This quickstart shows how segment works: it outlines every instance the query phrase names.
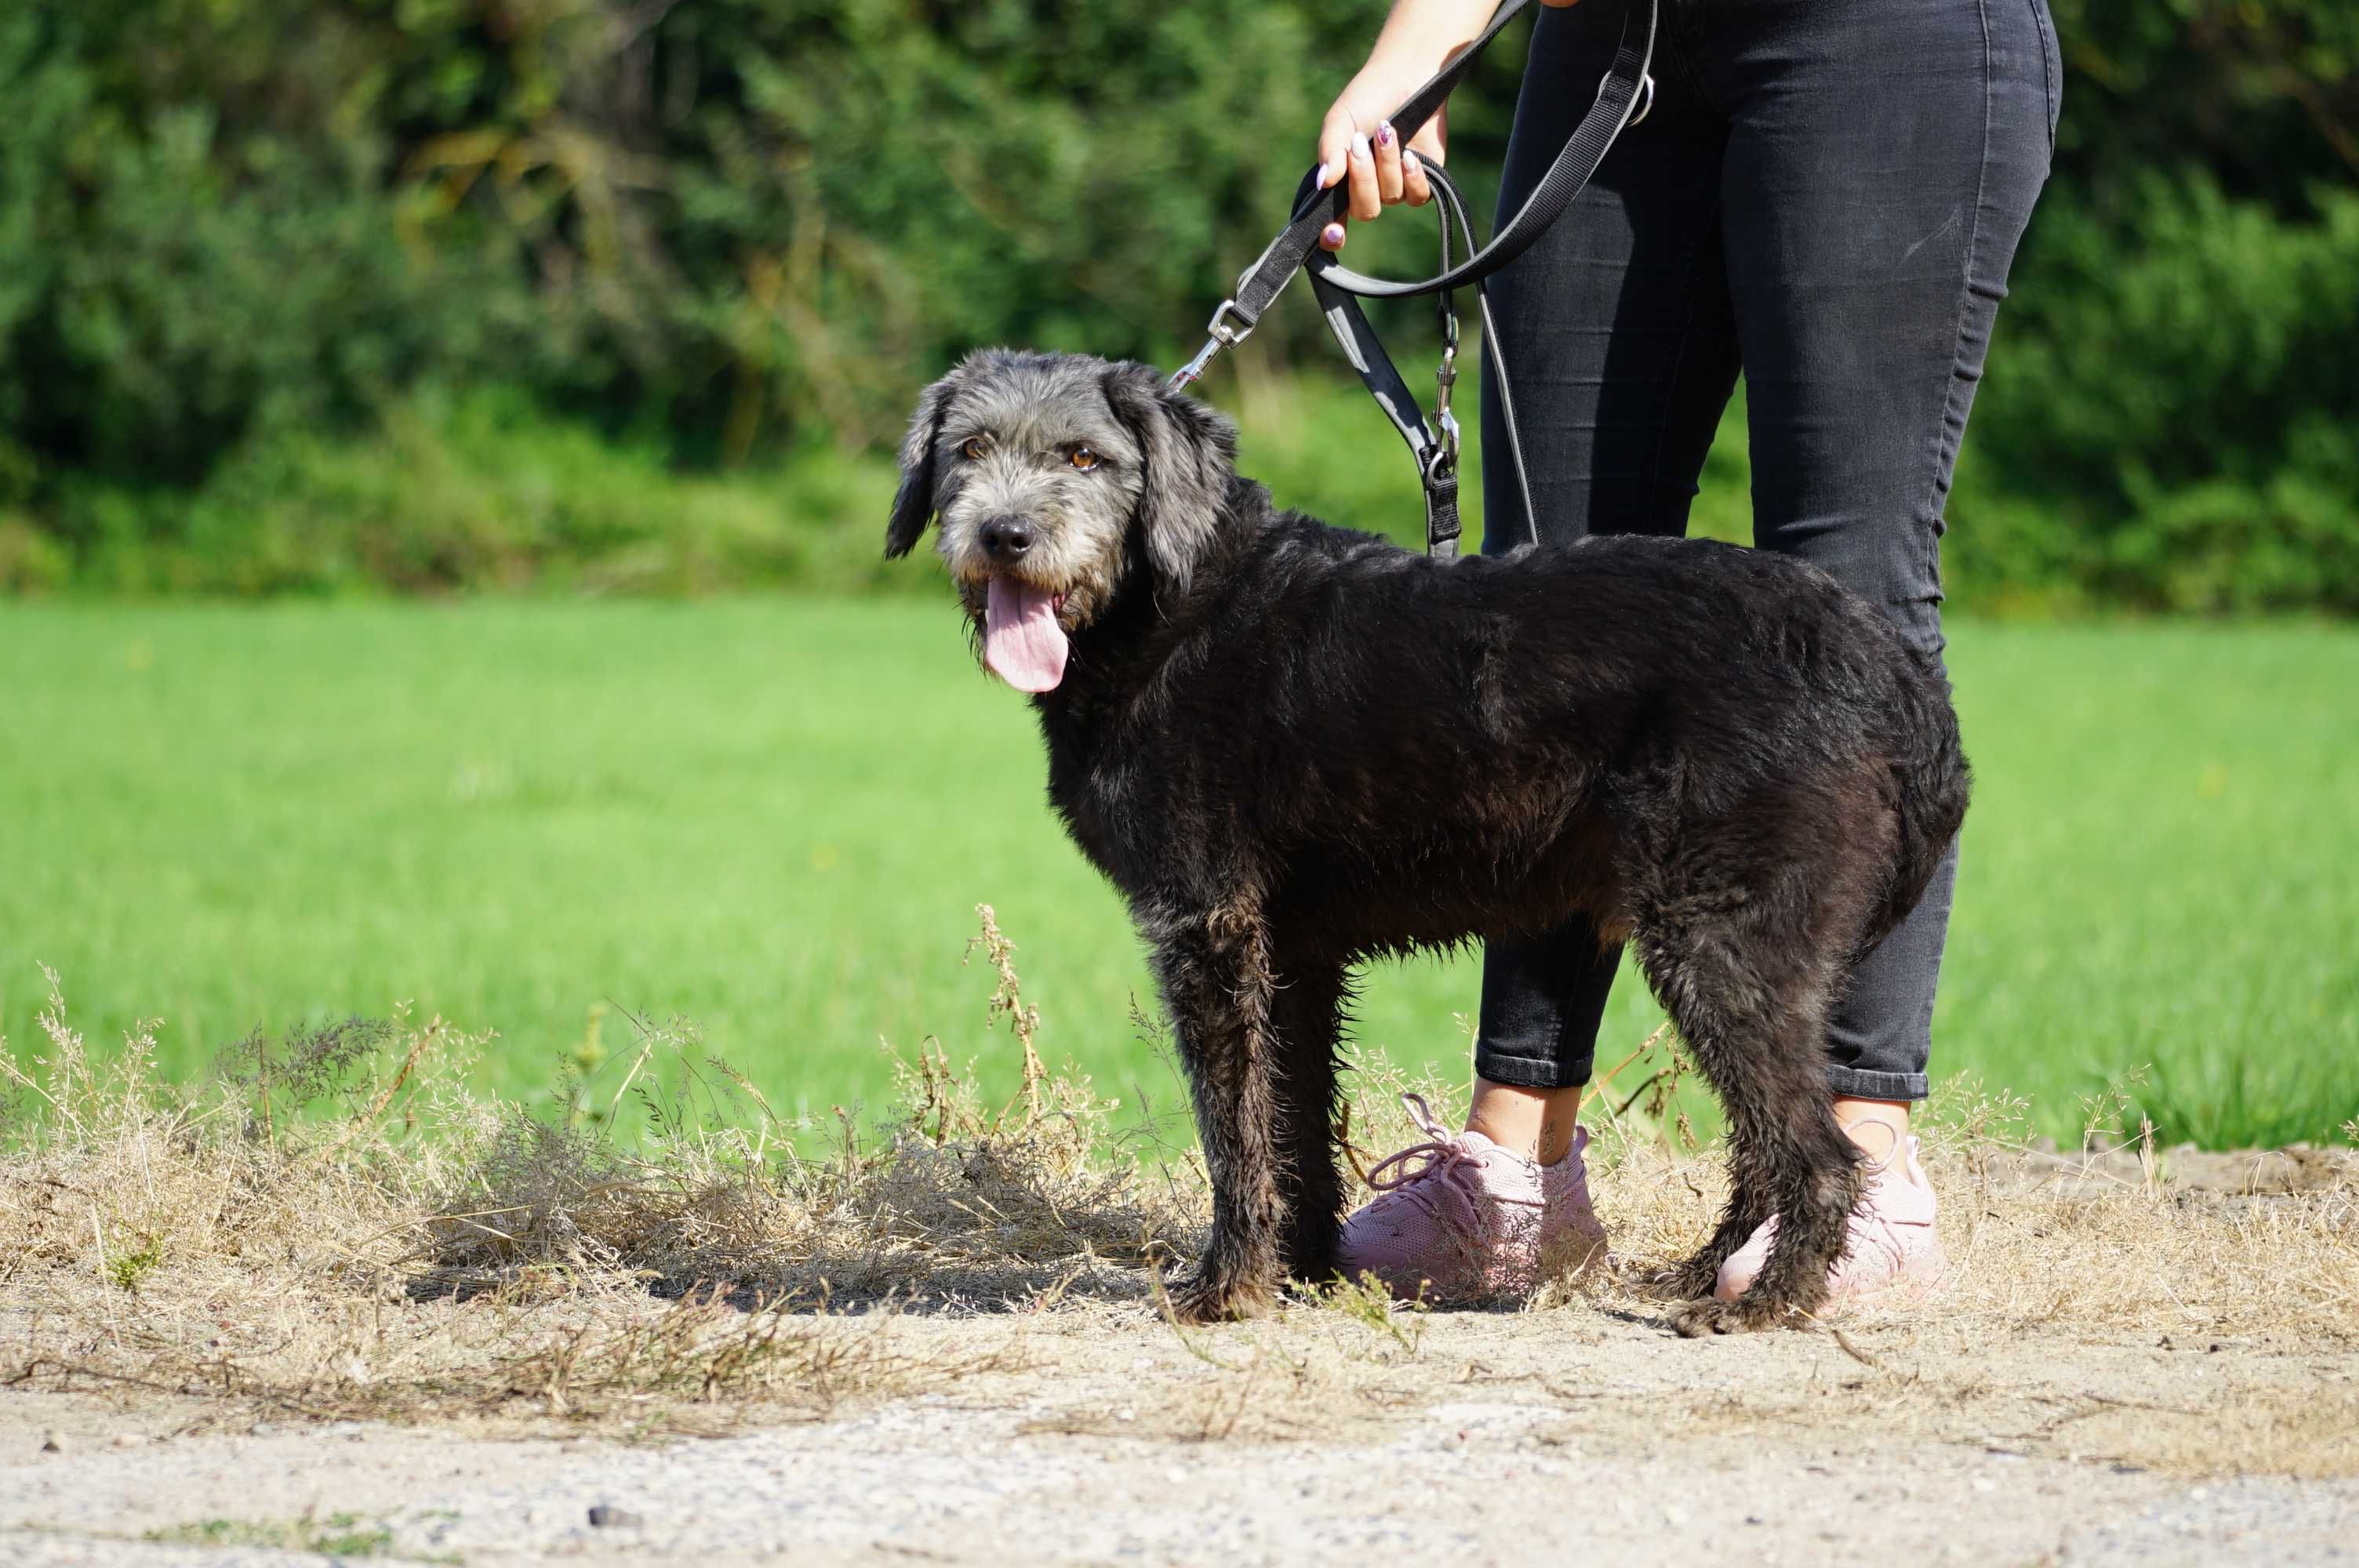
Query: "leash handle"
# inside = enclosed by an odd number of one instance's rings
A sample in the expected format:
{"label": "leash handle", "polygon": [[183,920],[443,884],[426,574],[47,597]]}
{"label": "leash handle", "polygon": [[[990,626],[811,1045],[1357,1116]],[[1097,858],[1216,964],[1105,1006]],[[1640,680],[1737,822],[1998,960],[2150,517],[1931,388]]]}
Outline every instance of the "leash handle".
{"label": "leash handle", "polygon": [[[1456,325],[1451,293],[1461,281],[1474,283],[1484,341],[1528,542],[1538,544],[1538,522],[1505,360],[1487,296],[1487,279],[1537,241],[1585,186],[1623,129],[1644,119],[1654,104],[1650,68],[1660,0],[1629,0],[1614,56],[1592,106],[1525,202],[1482,247],[1462,195],[1441,168],[1429,165],[1426,173],[1437,194],[1442,240],[1440,270],[1430,278],[1408,282],[1377,279],[1352,271],[1311,242],[1346,199],[1342,185],[1321,191],[1312,170],[1298,188],[1295,218],[1238,281],[1237,295],[1214,316],[1216,328],[1232,313],[1250,324],[1292,277],[1291,265],[1277,269],[1297,247],[1332,332],[1416,461],[1425,504],[1428,555],[1454,558],[1460,532],[1456,423],[1448,409],[1455,371]],[[1426,422],[1354,297],[1396,297],[1435,294],[1441,304],[1445,347],[1435,402],[1440,435]],[[1391,119],[1405,144],[1440,107],[1479,54],[1527,2],[1506,0],[1476,39],[1410,96]],[[1467,262],[1451,265],[1452,219],[1467,237]],[[1209,342],[1195,370],[1220,345]]]}
{"label": "leash handle", "polygon": [[[1355,272],[1316,245],[1319,232],[1345,212],[1345,181],[1321,190],[1313,167],[1299,180],[1289,222],[1245,271],[1208,323],[1206,344],[1169,383],[1177,389],[1199,378],[1213,355],[1247,337],[1298,270],[1307,268],[1344,292],[1364,297],[1395,297],[1440,292],[1489,276],[1528,248],[1588,182],[1621,130],[1644,119],[1653,104],[1653,81],[1649,73],[1661,0],[1629,0],[1616,52],[1590,110],[1573,131],[1533,193],[1484,247],[1473,247],[1465,263],[1419,281],[1385,280]],[[1407,99],[1389,117],[1404,145],[1420,130],[1500,31],[1528,5],[1530,0],[1504,0],[1478,36]]]}
{"label": "leash handle", "polygon": [[[1242,273],[1223,310],[1249,332],[1299,270],[1305,267],[1343,291],[1364,297],[1401,297],[1440,292],[1487,277],[1527,249],[1585,186],[1623,128],[1652,107],[1650,68],[1660,0],[1630,0],[1614,59],[1600,84],[1597,98],[1524,205],[1462,264],[1421,280],[1386,280],[1354,272],[1315,243],[1320,230],[1343,213],[1347,198],[1344,181],[1321,190],[1315,168],[1306,172],[1298,189],[1293,216],[1263,254]],[[1391,120],[1404,144],[1418,132],[1462,78],[1481,51],[1530,0],[1505,0],[1480,36],[1403,103]]]}
{"label": "leash handle", "polygon": [[[1289,222],[1238,278],[1234,293],[1214,310],[1204,346],[1167,383],[1175,391],[1199,379],[1215,354],[1247,337],[1298,270],[1309,271],[1323,314],[1350,362],[1417,461],[1426,507],[1428,553],[1442,559],[1456,556],[1459,533],[1457,423],[1449,411],[1458,334],[1451,290],[1470,281],[1476,288],[1484,354],[1490,363],[1529,539],[1538,544],[1538,524],[1505,365],[1487,297],[1486,279],[1529,247],[1583,189],[1622,130],[1645,119],[1654,103],[1651,62],[1661,0],[1627,0],[1621,38],[1594,102],[1529,197],[1483,246],[1457,185],[1438,166],[1427,165],[1440,223],[1440,270],[1430,278],[1405,281],[1376,278],[1350,269],[1315,243],[1320,231],[1343,213],[1348,198],[1344,181],[1322,190],[1314,168],[1299,181]],[[1446,344],[1435,396],[1438,433],[1404,382],[1358,305],[1359,297],[1403,297],[1437,295]],[[1529,1],[1503,0],[1480,34],[1396,109],[1389,121],[1404,145],[1432,117],[1485,48]],[[1465,236],[1466,261],[1452,265],[1452,222]]]}

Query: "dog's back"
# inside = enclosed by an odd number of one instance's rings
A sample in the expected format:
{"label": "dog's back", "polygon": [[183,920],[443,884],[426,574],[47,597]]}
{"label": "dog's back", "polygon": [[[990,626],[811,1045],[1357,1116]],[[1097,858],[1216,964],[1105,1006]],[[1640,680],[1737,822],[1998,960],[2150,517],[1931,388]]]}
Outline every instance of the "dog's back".
{"label": "dog's back", "polygon": [[[1266,757],[1274,745],[1308,759],[1350,758],[1396,787],[1412,788],[1434,754],[1477,743],[1527,755],[1561,754],[1569,776],[1632,768],[1648,749],[1713,759],[1709,770],[1688,765],[1687,789],[1737,799],[1839,761],[1884,770],[1896,833],[1887,885],[1858,941],[1861,951],[1879,941],[1917,904],[1962,823],[1970,780],[1946,679],[1934,655],[1911,647],[1887,620],[1822,571],[1793,558],[1713,542],[1601,534],[1567,547],[1524,546],[1499,556],[1436,562],[1377,537],[1274,510],[1214,602],[1198,606],[1204,657],[1240,666],[1212,678],[1258,688],[1236,712],[1239,747]],[[1256,716],[1275,719],[1271,733],[1255,734]]]}

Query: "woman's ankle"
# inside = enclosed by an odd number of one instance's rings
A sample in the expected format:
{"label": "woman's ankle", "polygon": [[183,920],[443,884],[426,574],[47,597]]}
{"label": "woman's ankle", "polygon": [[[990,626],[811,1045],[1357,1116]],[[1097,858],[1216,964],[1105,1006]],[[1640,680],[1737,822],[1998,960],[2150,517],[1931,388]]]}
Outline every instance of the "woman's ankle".
{"label": "woman's ankle", "polygon": [[1832,1104],[1837,1125],[1852,1141],[1863,1151],[1870,1168],[1880,1168],[1892,1162],[1905,1148],[1909,1131],[1913,1105],[1907,1101],[1873,1099],[1838,1095]]}
{"label": "woman's ankle", "polygon": [[1498,1083],[1476,1076],[1466,1126],[1468,1130],[1479,1132],[1504,1150],[1544,1166],[1553,1165],[1572,1149],[1582,1087],[1538,1088]]}

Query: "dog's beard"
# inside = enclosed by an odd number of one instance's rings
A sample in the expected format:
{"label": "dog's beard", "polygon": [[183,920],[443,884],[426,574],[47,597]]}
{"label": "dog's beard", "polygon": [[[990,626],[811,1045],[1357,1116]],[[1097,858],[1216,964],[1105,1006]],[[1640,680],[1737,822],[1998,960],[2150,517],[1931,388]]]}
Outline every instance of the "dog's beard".
{"label": "dog's beard", "polygon": [[1056,616],[1061,596],[1007,578],[995,577],[989,581],[985,611],[984,657],[987,666],[1016,688],[1031,694],[1054,689],[1060,683],[1068,654],[1068,639]]}

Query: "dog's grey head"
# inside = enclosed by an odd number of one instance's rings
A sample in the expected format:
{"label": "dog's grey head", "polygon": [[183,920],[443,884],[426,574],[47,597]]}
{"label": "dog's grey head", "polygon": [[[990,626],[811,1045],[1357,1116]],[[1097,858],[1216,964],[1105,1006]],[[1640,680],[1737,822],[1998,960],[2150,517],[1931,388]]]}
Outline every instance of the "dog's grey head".
{"label": "dog's grey head", "polygon": [[939,515],[939,546],[971,614],[982,624],[985,664],[1023,690],[1047,691],[1061,679],[1067,636],[1097,620],[1143,568],[1163,584],[1184,589],[1215,533],[1234,457],[1234,430],[1226,419],[1195,399],[1168,390],[1152,367],[1085,356],[993,350],[974,353],[922,394],[900,456],[901,478],[886,534],[886,555],[904,556]]}

